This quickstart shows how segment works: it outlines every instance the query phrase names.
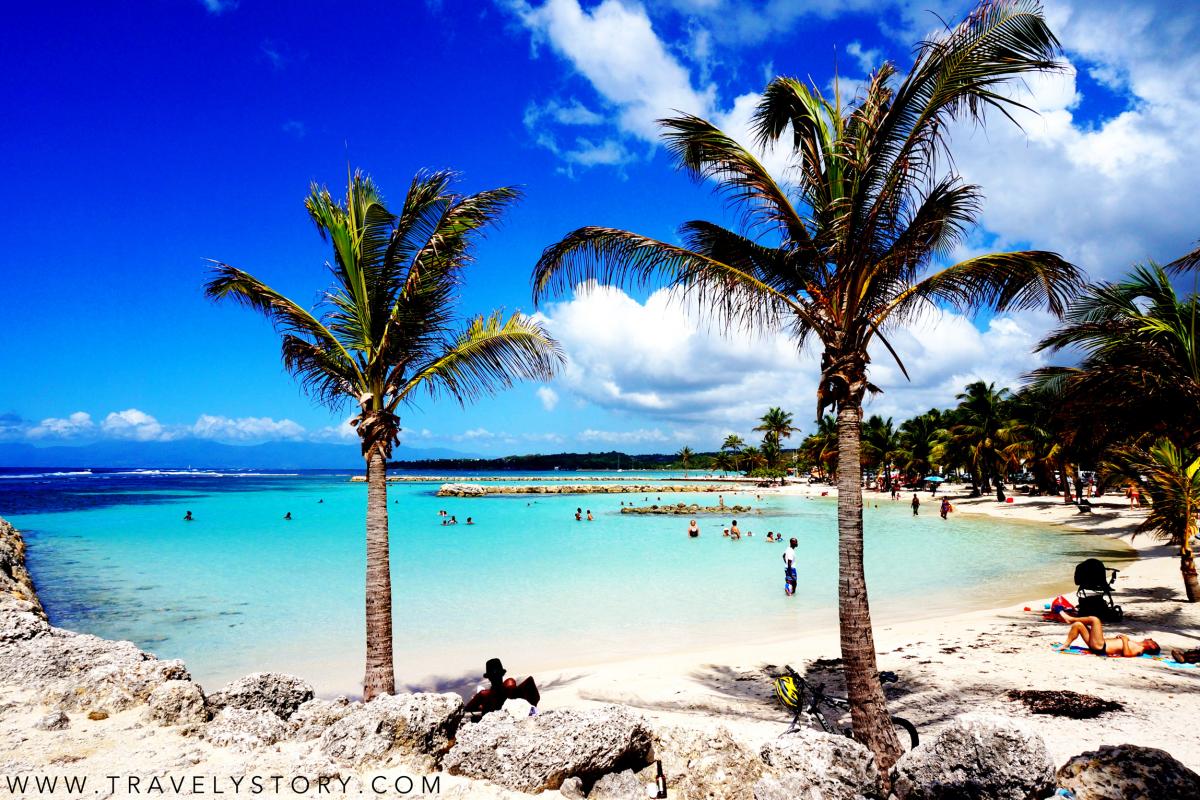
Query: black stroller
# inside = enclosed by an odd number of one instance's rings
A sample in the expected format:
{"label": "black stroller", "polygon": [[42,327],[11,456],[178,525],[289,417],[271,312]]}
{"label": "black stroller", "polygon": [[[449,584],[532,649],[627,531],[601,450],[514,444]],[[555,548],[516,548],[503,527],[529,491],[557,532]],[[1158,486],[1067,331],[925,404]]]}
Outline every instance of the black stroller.
{"label": "black stroller", "polygon": [[1106,568],[1101,560],[1090,558],[1076,565],[1074,579],[1078,588],[1077,597],[1077,613],[1081,616],[1095,616],[1106,622],[1120,622],[1123,618],[1123,609],[1115,603],[1112,596],[1113,584],[1119,570]]}

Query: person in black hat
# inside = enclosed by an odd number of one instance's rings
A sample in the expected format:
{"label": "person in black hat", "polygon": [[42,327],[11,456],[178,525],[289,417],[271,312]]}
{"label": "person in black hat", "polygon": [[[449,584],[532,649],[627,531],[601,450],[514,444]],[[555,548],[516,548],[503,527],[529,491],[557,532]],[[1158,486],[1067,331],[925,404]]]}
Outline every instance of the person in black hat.
{"label": "person in black hat", "polygon": [[519,684],[512,678],[505,679],[506,672],[499,658],[491,658],[486,661],[483,675],[489,682],[490,686],[479,690],[466,704],[463,710],[477,720],[487,713],[501,709],[508,699],[524,699],[531,705],[531,715],[536,714],[536,706],[540,699],[540,693],[532,677],[528,677]]}

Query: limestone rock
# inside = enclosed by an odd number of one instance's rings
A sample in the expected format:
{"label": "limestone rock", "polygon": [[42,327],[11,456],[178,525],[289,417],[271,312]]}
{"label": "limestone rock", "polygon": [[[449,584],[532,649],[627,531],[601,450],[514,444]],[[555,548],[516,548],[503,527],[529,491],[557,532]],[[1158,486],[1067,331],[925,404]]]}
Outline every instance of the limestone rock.
{"label": "limestone rock", "polygon": [[285,738],[289,730],[287,724],[272,712],[264,709],[250,709],[231,707],[226,707],[218,713],[212,721],[208,723],[204,730],[204,738],[214,745],[229,747],[237,750],[246,751],[272,745]]}
{"label": "limestone rock", "polygon": [[452,774],[487,779],[510,789],[528,792],[557,789],[567,777],[580,777],[585,785],[608,773],[629,768],[639,769],[648,763],[652,737],[644,719],[616,704],[591,708],[551,710],[519,721],[504,710],[488,714],[478,723],[464,725],[459,731],[455,745],[446,756],[442,766]]}
{"label": "limestone rock", "polygon": [[769,796],[778,784],[793,792],[793,797],[818,797],[833,800],[851,800],[858,797],[879,795],[880,789],[880,775],[872,753],[865,747],[848,737],[803,728],[770,741],[761,746],[760,755],[770,779],[755,785],[754,797]]}
{"label": "limestone rock", "polygon": [[571,777],[564,780],[559,789],[561,796],[570,800],[583,800],[586,796],[581,778],[576,777]]}
{"label": "limestone rock", "polygon": [[53,731],[63,730],[70,727],[70,721],[68,716],[62,711],[57,711],[49,714],[39,720],[34,727],[40,730]]}
{"label": "limestone rock", "polygon": [[984,714],[967,714],[956,718],[934,738],[901,757],[894,766],[891,773],[894,795],[900,800],[933,800],[967,798],[987,798],[991,800],[1021,800],[1045,797],[1054,789],[1054,770],[1047,747],[1041,737],[1011,718]]}
{"label": "limestone rock", "polygon": [[209,709],[214,713],[227,707],[251,710],[266,710],[286,721],[299,707],[315,697],[312,686],[298,678],[290,675],[268,672],[257,672],[235,680],[208,698]]}
{"label": "limestone rock", "polygon": [[22,602],[44,618],[45,614],[36,593],[32,579],[27,570],[25,562],[25,542],[19,531],[4,519],[0,517],[0,597],[4,597],[5,605],[15,602]]}
{"label": "limestone rock", "polygon": [[355,708],[327,729],[318,742],[319,751],[339,763],[356,767],[375,766],[393,766],[401,763],[420,769],[432,769],[449,749],[463,715],[463,701],[455,694],[418,693],[382,696]]}
{"label": "limestone rock", "polygon": [[1159,800],[1181,800],[1200,797],[1200,775],[1185,766],[1163,750],[1126,744],[1118,746],[1105,746],[1073,757],[1057,771],[1058,786],[1072,791],[1078,800],[1122,800],[1126,798],[1143,797]]}
{"label": "limestone rock", "polygon": [[203,724],[208,720],[209,716],[203,691],[199,685],[190,681],[170,680],[156,687],[148,697],[146,717],[149,721],[168,726]]}
{"label": "limestone rock", "polygon": [[588,796],[589,800],[643,800],[646,796],[646,789],[631,769],[618,773],[612,773],[602,776],[594,785]]}
{"label": "limestone rock", "polygon": [[[764,765],[754,752],[735,740],[728,730],[722,726],[710,731],[662,725],[654,730],[653,757],[662,761],[664,775],[669,789],[685,800],[742,800],[750,797],[752,785],[763,775]],[[639,776],[643,783],[653,783],[657,773],[655,765],[651,764]]]}
{"label": "limestone rock", "polygon": [[360,706],[360,704],[351,704],[347,698],[340,697],[334,700],[313,699],[303,704],[290,718],[294,732],[292,738],[304,741],[318,740],[328,728],[345,717]]}
{"label": "limestone rock", "polygon": [[0,644],[22,640],[28,640],[48,632],[51,628],[45,618],[32,610],[23,610],[14,603],[0,611]]}

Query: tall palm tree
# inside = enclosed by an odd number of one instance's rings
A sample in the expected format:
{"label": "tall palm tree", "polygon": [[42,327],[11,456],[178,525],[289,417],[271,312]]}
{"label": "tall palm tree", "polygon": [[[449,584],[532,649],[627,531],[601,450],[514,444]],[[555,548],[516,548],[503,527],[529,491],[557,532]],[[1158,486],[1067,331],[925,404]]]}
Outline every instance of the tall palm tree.
{"label": "tall palm tree", "polygon": [[694,454],[690,447],[685,446],[677,453],[677,457],[683,468],[685,479],[687,476],[687,472],[692,458]]}
{"label": "tall palm tree", "polygon": [[351,402],[358,412],[351,422],[359,435],[367,472],[366,637],[365,699],[395,692],[390,581],[386,462],[400,436],[399,405],[413,402],[421,391],[433,397],[445,395],[461,403],[512,385],[516,379],[549,380],[563,360],[557,344],[537,322],[519,312],[505,318],[498,312],[460,322],[455,309],[456,294],[476,241],[519,194],[510,187],[463,195],[452,193],[453,172],[419,173],[413,180],[399,214],[389,211],[372,179],[357,171],[350,177],[345,201],[336,201],[327,188],[312,186],[304,205],[322,238],[332,244],[334,258],[325,265],[334,279],[311,312],[245,271],[216,261],[204,293],[213,300],[230,299],[265,315],[281,334],[283,365],[313,398],[334,409]]}
{"label": "tall palm tree", "polygon": [[967,468],[971,473],[980,492],[988,492],[994,479],[997,501],[1004,502],[1003,480],[1007,465],[1011,463],[1011,456],[1004,450],[1008,443],[1004,433],[1007,427],[1012,424],[1009,409],[1011,397],[1007,389],[996,389],[994,384],[977,381],[967,385],[956,397],[959,402],[955,415],[957,421],[950,430],[951,438],[965,455]]}
{"label": "tall palm tree", "polygon": [[730,456],[731,471],[737,471],[740,462],[741,452],[745,445],[744,439],[736,434],[729,434],[725,439],[720,449]]}
{"label": "tall palm tree", "polygon": [[1200,600],[1200,582],[1194,557],[1194,540],[1197,534],[1197,515],[1200,511],[1200,454],[1193,450],[1179,447],[1164,437],[1145,450],[1125,448],[1117,452],[1117,460],[1126,464],[1125,474],[1136,480],[1144,479],[1146,496],[1150,501],[1150,509],[1146,518],[1136,529],[1137,533],[1152,533],[1162,540],[1180,548],[1180,567],[1188,602]]}
{"label": "tall palm tree", "polygon": [[777,407],[771,407],[761,418],[760,424],[752,430],[764,433],[764,442],[769,439],[778,447],[782,447],[782,440],[790,437],[796,429],[793,425],[793,415]]}
{"label": "tall palm tree", "polygon": [[929,272],[935,261],[950,255],[976,220],[983,199],[979,189],[953,173],[945,133],[953,119],[983,123],[988,108],[1008,114],[1017,103],[1006,93],[1008,85],[1026,75],[1060,68],[1057,43],[1035,0],[999,0],[981,3],[962,23],[919,46],[912,69],[901,79],[890,62],[874,70],[857,98],[830,97],[796,79],[780,77],[768,84],[753,122],[760,146],[785,141],[793,156],[792,186],[781,187],[752,152],[704,119],[686,114],[662,121],[667,148],[682,169],[699,181],[713,181],[745,222],[740,233],[707,221],[690,221],[680,228],[681,245],[617,229],[593,226],[578,229],[544,251],[533,277],[535,300],[585,284],[667,285],[690,297],[717,327],[733,333],[788,330],[799,344],[814,336],[823,348],[816,414],[836,408],[839,433],[839,607],[841,640],[854,734],[873,751],[882,770],[890,768],[900,752],[878,678],[863,565],[862,498],[859,476],[861,408],[867,390],[870,352],[877,344],[893,354],[886,332],[937,303],[964,310],[1046,307],[1057,314],[1081,282],[1077,269],[1052,252],[1030,251],[985,255]]}
{"label": "tall palm tree", "polygon": [[838,459],[837,452],[837,420],[833,415],[825,414],[817,422],[817,430],[804,439],[801,445],[801,449],[810,462],[817,466],[823,477],[835,474]]}
{"label": "tall palm tree", "polygon": [[901,455],[901,443],[899,435],[895,428],[891,416],[885,420],[878,415],[874,415],[867,420],[862,429],[862,457],[864,466],[872,467],[882,470],[884,475],[884,489],[890,491],[892,487],[891,464]]}
{"label": "tall palm tree", "polygon": [[942,413],[939,409],[930,409],[929,411],[907,420],[900,425],[900,442],[899,467],[905,475],[919,479],[932,473],[937,465],[937,447],[944,440],[946,433]]}
{"label": "tall palm tree", "polygon": [[741,463],[744,471],[748,474],[756,469],[767,466],[767,461],[763,451],[759,448],[754,446],[750,446],[743,449],[741,456]]}

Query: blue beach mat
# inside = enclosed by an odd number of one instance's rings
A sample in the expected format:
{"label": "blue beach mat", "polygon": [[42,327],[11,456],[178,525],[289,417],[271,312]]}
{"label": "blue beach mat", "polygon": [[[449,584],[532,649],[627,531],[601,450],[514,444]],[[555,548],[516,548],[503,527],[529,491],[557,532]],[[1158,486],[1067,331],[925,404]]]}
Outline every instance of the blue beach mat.
{"label": "blue beach mat", "polygon": [[[1136,658],[1150,660],[1161,663],[1168,667],[1175,669],[1195,669],[1200,668],[1200,664],[1191,664],[1178,662],[1161,653],[1157,655],[1142,654]],[[1083,655],[1094,655],[1086,647],[1072,646],[1064,649],[1061,642],[1057,642],[1050,645],[1057,652],[1066,654]],[[1127,660],[1123,657],[1110,656],[1113,660]]]}

